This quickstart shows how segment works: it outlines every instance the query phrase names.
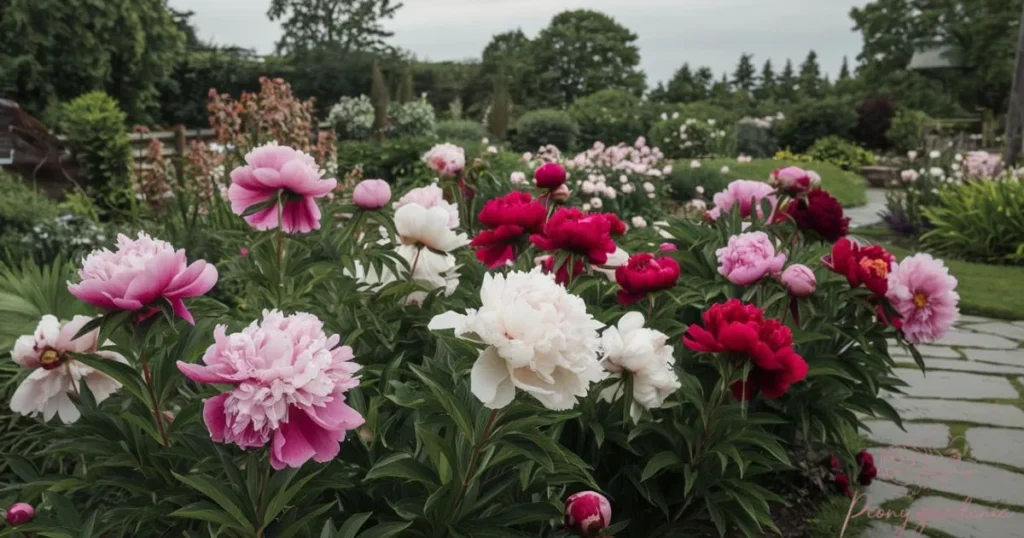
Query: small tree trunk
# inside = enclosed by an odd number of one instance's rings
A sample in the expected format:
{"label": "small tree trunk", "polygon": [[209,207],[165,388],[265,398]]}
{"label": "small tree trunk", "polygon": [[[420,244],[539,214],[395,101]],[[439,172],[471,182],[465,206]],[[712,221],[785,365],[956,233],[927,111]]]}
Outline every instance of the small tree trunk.
{"label": "small tree trunk", "polygon": [[374,119],[372,136],[375,141],[382,142],[386,136],[388,118],[387,113],[389,101],[389,92],[378,64],[376,62],[373,64],[371,93],[371,99],[374,109]]}
{"label": "small tree trunk", "polygon": [[1024,10],[1022,10],[1015,66],[1006,124],[1006,146],[1004,154],[1004,162],[1006,166],[1012,166],[1016,161],[1024,144],[1024,133],[1022,133],[1022,113],[1024,113],[1024,77]]}

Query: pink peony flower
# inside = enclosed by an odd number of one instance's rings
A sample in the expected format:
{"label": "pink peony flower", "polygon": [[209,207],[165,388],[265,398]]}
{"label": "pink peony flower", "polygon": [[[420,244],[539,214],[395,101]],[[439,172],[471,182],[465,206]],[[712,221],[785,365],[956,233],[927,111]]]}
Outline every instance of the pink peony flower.
{"label": "pink peony flower", "polygon": [[793,264],[786,268],[781,275],[781,280],[783,284],[792,295],[797,298],[804,298],[813,294],[816,288],[816,278],[813,272],[807,266],[800,264]]}
{"label": "pink peony flower", "polygon": [[460,173],[465,168],[465,154],[463,148],[449,143],[442,143],[434,146],[421,158],[430,168],[443,177],[451,177]]}
{"label": "pink peony flower", "polygon": [[766,276],[777,274],[781,271],[787,257],[784,253],[776,255],[775,247],[768,235],[760,231],[739,234],[730,237],[727,246],[716,251],[719,263],[719,273],[726,277],[732,283],[743,286],[751,285]]}
{"label": "pink peony flower", "polygon": [[722,215],[728,212],[737,206],[743,218],[749,217],[755,209],[759,218],[764,218],[761,201],[769,200],[773,214],[778,200],[772,195],[773,189],[770,185],[758,181],[746,180],[735,180],[730,183],[726,189],[713,196],[714,208],[708,212],[708,217],[712,220],[716,220]]}
{"label": "pink peony flower", "polygon": [[287,316],[276,311],[264,311],[262,321],[255,321],[241,332],[228,335],[223,324],[214,329],[215,343],[208,348],[203,357],[203,365],[177,362],[178,369],[192,380],[201,383],[234,385],[232,390],[206,400],[203,412],[204,420],[213,440],[219,443],[233,443],[242,448],[262,447],[271,441],[270,460],[273,468],[279,470],[287,466],[297,468],[310,459],[322,463],[335,459],[346,432],[363,425],[363,417],[345,403],[345,393],[359,384],[355,374],[361,367],[353,361],[352,348],[338,345],[341,337],[325,334],[321,320],[311,314],[299,313]]}
{"label": "pink peony flower", "polygon": [[69,292],[85,302],[107,310],[142,311],[144,315],[155,311],[157,301],[166,300],[172,307],[175,314],[193,325],[195,320],[183,303],[183,299],[204,295],[217,283],[218,275],[216,267],[201,259],[188,266],[184,250],[175,250],[168,242],[152,238],[143,232],[139,232],[137,239],[131,239],[123,234],[118,236],[116,252],[105,249],[95,250],[85,258],[79,273],[82,282],[68,285]]}
{"label": "pink peony flower", "polygon": [[448,215],[447,225],[450,229],[459,226],[459,214],[457,206],[448,202],[444,198],[444,194],[441,188],[435,184],[426,187],[414,188],[401,197],[392,207],[396,210],[406,205],[413,204],[429,209],[436,207],[444,209]]}
{"label": "pink peony flower", "polygon": [[664,242],[659,245],[659,250],[662,251],[673,251],[678,250],[678,248],[675,244],[668,242]]}
{"label": "pink peony flower", "polygon": [[612,516],[610,502],[602,495],[593,491],[584,491],[571,496],[566,500],[564,510],[564,520],[566,525],[586,537],[599,536],[602,531],[610,525]]}
{"label": "pink peony flower", "polygon": [[368,210],[375,210],[384,207],[391,198],[391,190],[390,186],[386,181],[379,179],[367,179],[358,183],[355,187],[353,193],[353,202],[357,207]]}
{"label": "pink peony flower", "polygon": [[779,190],[794,195],[805,192],[820,182],[820,177],[813,177],[810,172],[795,166],[784,167],[771,172],[771,178]]}
{"label": "pink peony flower", "polygon": [[235,168],[230,175],[232,184],[228,189],[228,197],[235,215],[242,215],[251,207],[270,202],[270,206],[245,217],[246,222],[259,231],[279,227],[278,217],[280,212],[282,230],[289,233],[306,233],[320,228],[320,211],[314,199],[330,195],[337,185],[336,179],[321,179],[321,172],[311,156],[286,146],[279,146],[272,142],[254,149],[245,155],[246,164]]}
{"label": "pink peony flower", "polygon": [[102,402],[119,389],[121,384],[107,375],[73,359],[70,353],[90,353],[109,360],[127,363],[122,355],[108,350],[98,350],[99,328],[76,339],[75,335],[93,319],[86,316],[78,316],[63,324],[54,316],[45,314],[40,321],[34,333],[17,338],[11,353],[12,360],[22,366],[34,370],[22,382],[11,397],[10,407],[13,412],[28,416],[41,413],[45,421],[49,421],[57,414],[64,424],[76,422],[81,415],[68,394],[77,394],[83,381],[89,388],[97,403]]}
{"label": "pink peony flower", "polygon": [[902,330],[907,340],[916,345],[940,340],[952,326],[958,316],[958,307],[959,295],[955,290],[958,283],[941,261],[924,252],[904,259],[899,265],[894,262],[888,276],[888,289],[886,296],[902,319]]}
{"label": "pink peony flower", "polygon": [[4,520],[12,527],[17,527],[29,523],[35,519],[35,510],[33,506],[27,503],[19,502],[14,504],[8,509]]}

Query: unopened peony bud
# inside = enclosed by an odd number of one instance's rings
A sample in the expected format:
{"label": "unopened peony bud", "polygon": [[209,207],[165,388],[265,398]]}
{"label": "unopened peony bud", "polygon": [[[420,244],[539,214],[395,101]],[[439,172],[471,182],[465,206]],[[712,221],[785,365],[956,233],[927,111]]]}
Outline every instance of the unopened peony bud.
{"label": "unopened peony bud", "polygon": [[602,531],[610,525],[612,515],[610,503],[603,495],[593,491],[585,491],[570,496],[565,502],[565,524],[585,537],[596,537]]}
{"label": "unopened peony bud", "polygon": [[5,519],[7,523],[13,527],[24,525],[34,520],[35,516],[35,510],[31,504],[20,502],[11,506],[8,510]]}
{"label": "unopened peony bud", "polygon": [[390,186],[386,181],[379,179],[367,179],[358,183],[353,192],[353,202],[357,207],[368,210],[375,210],[385,206],[391,199],[391,190]]}
{"label": "unopened peony bud", "polygon": [[560,165],[556,163],[546,163],[537,169],[534,176],[537,187],[552,190],[556,189],[560,186],[565,184],[567,177],[565,169]]}
{"label": "unopened peony bud", "polygon": [[571,196],[571,192],[566,185],[563,184],[557,187],[551,194],[552,199],[557,203],[563,204],[567,202]]}
{"label": "unopened peony bud", "polygon": [[662,251],[674,251],[678,250],[677,246],[675,244],[667,242],[663,243],[659,245],[659,250]]}
{"label": "unopened peony bud", "polygon": [[239,255],[242,257],[248,257],[249,255],[249,249],[243,247],[239,249]]}
{"label": "unopened peony bud", "polygon": [[799,298],[804,298],[813,294],[816,288],[816,278],[814,274],[807,266],[800,264],[792,264],[783,271],[781,278],[782,282],[793,296]]}

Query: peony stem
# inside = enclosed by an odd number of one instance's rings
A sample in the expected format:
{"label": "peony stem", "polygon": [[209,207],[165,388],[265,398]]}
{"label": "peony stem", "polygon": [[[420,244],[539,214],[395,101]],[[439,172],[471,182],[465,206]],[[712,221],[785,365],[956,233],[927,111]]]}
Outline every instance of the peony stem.
{"label": "peony stem", "polygon": [[144,347],[141,352],[140,359],[143,368],[145,384],[146,384],[153,408],[152,412],[162,440],[163,445],[166,447],[170,445],[165,429],[163,419],[163,414],[154,390],[148,363],[146,356]]}
{"label": "peony stem", "polygon": [[420,257],[422,250],[425,247],[420,246],[416,251],[411,265],[410,274],[410,281],[414,280],[415,273]]}
{"label": "peony stem", "polygon": [[649,323],[653,318],[653,313],[655,304],[655,300],[653,295],[649,295],[647,319]]}
{"label": "peony stem", "polygon": [[484,447],[488,442],[491,429],[495,421],[498,411],[497,409],[492,409],[489,414],[482,433],[480,442],[474,446],[467,474],[463,478],[460,492],[453,509],[452,514],[456,514],[464,498],[476,469],[482,451]]}
{"label": "peony stem", "polygon": [[[261,518],[263,517],[262,511],[264,490],[269,473],[269,468],[263,465],[262,461],[258,461],[257,465],[259,469],[259,479],[257,493],[255,501],[256,505],[255,513]],[[256,532],[255,538],[263,538],[263,527],[259,527]]]}

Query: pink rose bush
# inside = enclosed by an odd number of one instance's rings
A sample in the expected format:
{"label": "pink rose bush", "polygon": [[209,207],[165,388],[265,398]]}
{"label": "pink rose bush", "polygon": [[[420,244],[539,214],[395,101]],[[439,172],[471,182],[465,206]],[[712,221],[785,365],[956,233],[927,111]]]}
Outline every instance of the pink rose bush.
{"label": "pink rose bush", "polygon": [[202,260],[188,264],[184,250],[175,250],[169,243],[151,237],[144,232],[140,232],[135,240],[119,234],[116,251],[101,249],[93,252],[86,257],[79,272],[80,282],[67,286],[70,293],[89,304],[107,310],[126,310],[148,315],[165,303],[169,305],[177,316],[190,323],[194,323],[193,317],[184,304],[183,299],[201,296],[209,292],[217,282],[218,274],[216,267]]}
{"label": "pink rose bush", "polygon": [[771,239],[766,233],[758,231],[739,234],[730,238],[726,247],[720,248],[716,252],[719,262],[718,272],[734,284],[742,286],[748,286],[767,276],[771,276],[779,273],[786,261],[786,254],[776,254],[776,249]]}
{"label": "pink rose bush", "polygon": [[204,352],[202,365],[177,362],[178,370],[197,383],[231,385],[234,389],[206,400],[202,416],[214,442],[235,444],[242,448],[258,448],[271,443],[270,460],[272,468],[299,467],[310,459],[324,464],[336,457],[347,432],[363,425],[364,417],[346,404],[345,392],[359,385],[356,373],[360,369],[349,346],[339,346],[340,336],[325,334],[321,321],[311,314],[301,313],[285,315],[277,311],[264,311],[262,321],[255,321],[239,333],[227,334],[225,325],[218,326],[214,332],[215,342]]}
{"label": "pink rose bush", "polygon": [[262,208],[244,217],[246,222],[258,230],[266,230],[280,227],[285,233],[306,233],[320,228],[321,213],[315,199],[329,195],[337,185],[336,179],[322,179],[322,173],[311,156],[289,147],[271,143],[255,148],[245,156],[245,164],[231,171],[231,184],[227,192],[232,211],[237,215],[244,215],[253,208]]}

